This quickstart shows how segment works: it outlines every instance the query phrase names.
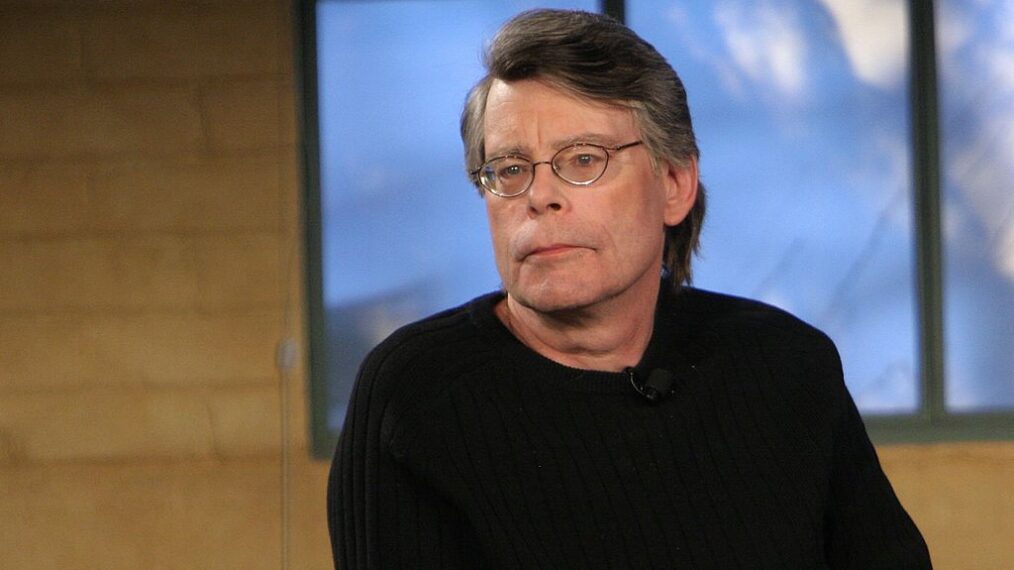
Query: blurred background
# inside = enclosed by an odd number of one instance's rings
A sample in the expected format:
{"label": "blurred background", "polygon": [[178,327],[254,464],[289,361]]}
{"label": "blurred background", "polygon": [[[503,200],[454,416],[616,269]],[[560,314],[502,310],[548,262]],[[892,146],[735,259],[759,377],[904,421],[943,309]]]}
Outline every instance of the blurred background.
{"label": "blurred background", "polygon": [[[481,203],[463,173],[456,121],[466,89],[481,75],[480,48],[505,18],[535,5],[600,9],[598,3],[458,0],[364,1],[9,0],[0,5],[0,568],[330,568],[324,506],[327,453],[340,427],[349,386],[361,354],[396,326],[497,287]],[[1009,413],[1014,403],[1014,13],[1010,1],[936,1],[942,265],[942,386],[927,386],[921,370],[926,344],[921,333],[915,183],[909,81],[912,63],[908,6],[904,1],[630,1],[623,4],[627,22],[671,61],[688,87],[711,203],[695,285],[779,304],[830,333],[842,352],[850,388],[868,418],[905,427],[877,447],[898,495],[924,533],[938,568],[1014,568],[1014,447]],[[931,429],[926,416],[968,426],[964,437]]]}

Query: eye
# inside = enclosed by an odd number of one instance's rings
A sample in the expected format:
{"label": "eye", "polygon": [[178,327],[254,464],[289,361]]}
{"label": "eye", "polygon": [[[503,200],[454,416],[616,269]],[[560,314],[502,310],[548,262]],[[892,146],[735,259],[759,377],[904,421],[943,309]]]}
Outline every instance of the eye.
{"label": "eye", "polygon": [[497,177],[501,179],[508,179],[523,175],[525,171],[523,165],[516,163],[508,164],[502,167],[497,170]]}
{"label": "eye", "polygon": [[579,150],[575,149],[573,152],[567,153],[563,156],[560,166],[565,170],[573,172],[596,171],[601,168],[604,158],[601,154],[593,150]]}

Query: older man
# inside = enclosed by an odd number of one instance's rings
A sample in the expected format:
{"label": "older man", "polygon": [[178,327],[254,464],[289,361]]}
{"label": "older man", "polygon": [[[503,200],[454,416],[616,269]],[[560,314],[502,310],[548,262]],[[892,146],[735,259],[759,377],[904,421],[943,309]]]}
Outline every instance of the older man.
{"label": "older man", "polygon": [[828,337],[784,312],[758,303],[688,288],[690,261],[704,216],[704,194],[698,180],[698,153],[682,83],[656,50],[623,26],[605,17],[578,12],[538,11],[521,14],[501,28],[487,54],[488,75],[471,91],[461,121],[468,169],[484,199],[503,289],[401,329],[375,349],[363,364],[331,473],[328,512],[336,566],[343,568],[927,568],[930,564],[925,543],[889,486],[842,379],[837,352]]}

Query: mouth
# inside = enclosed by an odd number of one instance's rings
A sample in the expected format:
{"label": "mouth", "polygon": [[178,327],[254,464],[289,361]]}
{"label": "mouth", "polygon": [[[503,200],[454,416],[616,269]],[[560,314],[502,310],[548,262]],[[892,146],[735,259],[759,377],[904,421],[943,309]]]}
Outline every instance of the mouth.
{"label": "mouth", "polygon": [[583,248],[576,245],[559,243],[534,248],[523,257],[528,258],[547,258],[557,256],[576,251]]}

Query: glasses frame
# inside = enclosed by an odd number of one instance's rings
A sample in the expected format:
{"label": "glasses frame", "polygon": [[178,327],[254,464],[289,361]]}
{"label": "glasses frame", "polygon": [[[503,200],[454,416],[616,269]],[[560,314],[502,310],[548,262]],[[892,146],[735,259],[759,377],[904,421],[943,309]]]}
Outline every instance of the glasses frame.
{"label": "glasses frame", "polygon": [[[474,183],[482,189],[502,198],[509,198],[521,196],[529,190],[534,182],[536,167],[543,164],[548,164],[553,172],[558,178],[571,185],[578,186],[588,186],[599,180],[607,171],[611,154],[629,148],[643,144],[642,140],[613,146],[609,146],[587,142],[577,142],[558,149],[548,161],[533,161],[524,155],[516,154],[507,154],[494,157],[487,160],[478,168],[469,173]],[[576,147],[594,147],[605,151],[606,160],[601,172],[592,180],[581,182],[570,180],[563,176],[556,167],[555,160],[560,154]],[[509,158],[520,160],[529,163],[531,167],[529,180],[523,189],[515,193],[503,193],[486,185],[483,178],[480,174],[490,163]]]}

